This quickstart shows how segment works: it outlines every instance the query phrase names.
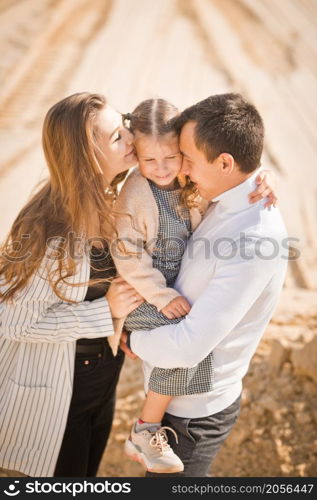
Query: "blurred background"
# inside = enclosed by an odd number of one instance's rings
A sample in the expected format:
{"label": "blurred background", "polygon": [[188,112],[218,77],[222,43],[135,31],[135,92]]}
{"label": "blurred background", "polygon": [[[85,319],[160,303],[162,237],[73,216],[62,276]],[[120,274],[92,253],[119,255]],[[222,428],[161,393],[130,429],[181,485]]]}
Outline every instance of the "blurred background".
{"label": "blurred background", "polygon": [[[215,463],[213,473],[218,476],[317,476],[317,257],[317,182],[316,167],[317,127],[317,0],[0,0],[0,130],[0,240],[4,238],[17,213],[26,201],[37,183],[47,175],[41,148],[41,128],[44,116],[50,106],[65,96],[78,91],[102,92],[119,111],[130,112],[139,101],[151,97],[162,97],[170,100],[181,109],[212,94],[230,91],[240,92],[257,106],[265,122],[266,138],[262,164],[276,172],[279,201],[294,248],[300,257],[291,261],[279,307],[265,334],[246,377],[241,417]],[[127,360],[118,387],[117,411],[111,439],[99,472],[100,476],[139,476],[144,473],[139,466],[126,460],[122,452],[124,440],[144,398],[140,363]]]}

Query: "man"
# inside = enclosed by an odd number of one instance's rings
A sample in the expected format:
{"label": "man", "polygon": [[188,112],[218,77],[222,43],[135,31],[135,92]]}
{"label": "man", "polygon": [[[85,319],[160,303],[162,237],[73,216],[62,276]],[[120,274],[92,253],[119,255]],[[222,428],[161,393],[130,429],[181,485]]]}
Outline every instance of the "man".
{"label": "man", "polygon": [[288,253],[285,243],[288,235],[278,209],[265,210],[263,200],[251,206],[247,196],[254,186],[262,152],[264,131],[262,120],[255,107],[236,94],[224,94],[210,97],[185,110],[180,117],[180,148],[183,155],[183,172],[195,182],[202,197],[212,202],[203,220],[191,238],[183,258],[182,265],[175,287],[194,306],[183,321],[147,331],[134,331],[130,339],[131,350],[144,361],[146,387],[153,367],[168,368],[193,366],[213,352],[213,388],[212,392],[172,398],[162,425],[172,427],[178,434],[178,443],[171,441],[174,452],[180,457],[184,464],[183,476],[207,476],[212,461],[231,429],[239,413],[242,379],[246,373],[251,359],[276,306],[285,276]]}

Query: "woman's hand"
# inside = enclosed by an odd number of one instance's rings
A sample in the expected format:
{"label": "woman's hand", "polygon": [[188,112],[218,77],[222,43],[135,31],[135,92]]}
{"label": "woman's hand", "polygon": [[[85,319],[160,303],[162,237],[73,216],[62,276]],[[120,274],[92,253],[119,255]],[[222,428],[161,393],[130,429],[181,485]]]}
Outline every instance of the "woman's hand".
{"label": "woman's hand", "polygon": [[128,336],[127,331],[126,333],[123,329],[120,340],[120,347],[123,352],[131,359],[133,360],[138,359],[138,356],[135,354],[133,352],[128,346],[127,344]]}
{"label": "woman's hand", "polygon": [[179,296],[170,301],[165,307],[161,309],[161,311],[168,319],[172,319],[179,318],[183,316],[184,316],[190,312],[191,307],[189,303],[185,297],[181,296]]}
{"label": "woman's hand", "polygon": [[109,304],[110,310],[113,318],[123,318],[134,310],[142,304],[144,300],[136,290],[124,280],[120,277],[113,279],[113,280],[105,296]]}
{"label": "woman's hand", "polygon": [[254,191],[249,194],[249,199],[250,203],[254,203],[262,199],[267,198],[267,202],[264,204],[265,208],[269,207],[272,205],[275,207],[277,203],[276,188],[276,178],[274,174],[271,170],[262,170],[256,178],[256,182],[258,186]]}

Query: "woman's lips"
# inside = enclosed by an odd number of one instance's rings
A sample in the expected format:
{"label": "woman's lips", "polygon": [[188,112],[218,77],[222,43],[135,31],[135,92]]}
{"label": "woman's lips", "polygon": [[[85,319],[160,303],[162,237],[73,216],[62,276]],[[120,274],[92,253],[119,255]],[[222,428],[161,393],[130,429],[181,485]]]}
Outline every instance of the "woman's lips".
{"label": "woman's lips", "polygon": [[133,148],[130,152],[125,155],[125,158],[129,158],[131,156],[135,156],[135,151]]}

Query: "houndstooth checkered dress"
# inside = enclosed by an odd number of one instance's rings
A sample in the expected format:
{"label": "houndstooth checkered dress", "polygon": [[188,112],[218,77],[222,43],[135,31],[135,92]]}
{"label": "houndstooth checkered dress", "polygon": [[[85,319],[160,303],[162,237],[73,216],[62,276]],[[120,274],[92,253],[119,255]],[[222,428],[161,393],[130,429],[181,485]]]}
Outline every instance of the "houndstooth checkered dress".
{"label": "houndstooth checkered dress", "polygon": [[[180,188],[170,191],[161,189],[152,182],[148,181],[157,204],[159,213],[159,230],[155,248],[152,254],[153,264],[164,276],[168,287],[173,287],[175,281],[180,269],[181,262],[191,231],[191,226],[189,214],[189,209],[179,208],[181,192]],[[177,396],[208,392],[213,389],[213,359],[211,352],[204,360],[194,367],[186,369],[182,368],[167,369],[153,368],[149,383],[149,389],[157,393],[173,396]],[[176,324],[184,318],[170,320],[163,314],[158,311],[156,307],[148,303],[144,303],[129,315],[125,323],[126,330],[145,330],[168,324]]]}

